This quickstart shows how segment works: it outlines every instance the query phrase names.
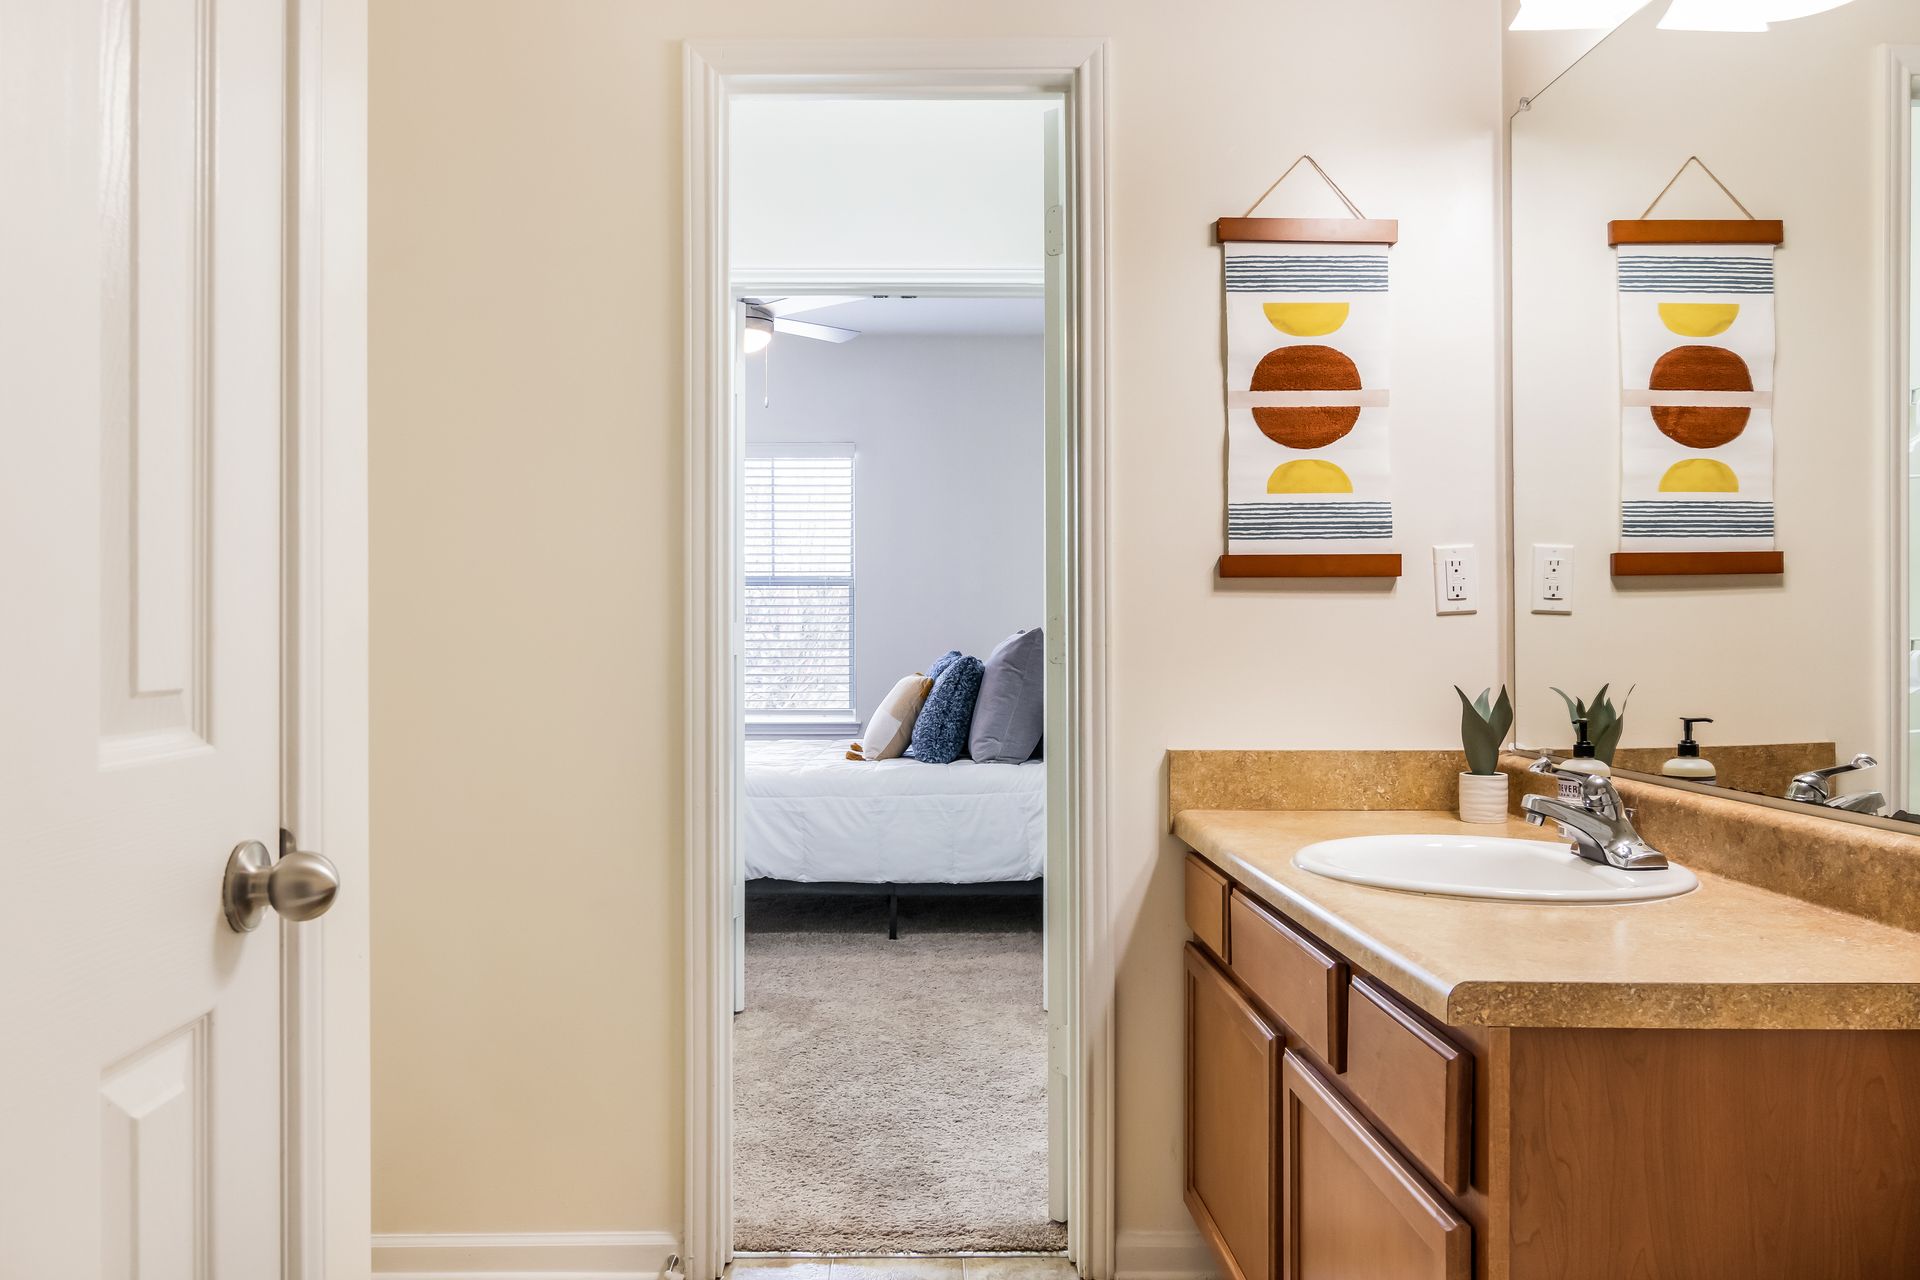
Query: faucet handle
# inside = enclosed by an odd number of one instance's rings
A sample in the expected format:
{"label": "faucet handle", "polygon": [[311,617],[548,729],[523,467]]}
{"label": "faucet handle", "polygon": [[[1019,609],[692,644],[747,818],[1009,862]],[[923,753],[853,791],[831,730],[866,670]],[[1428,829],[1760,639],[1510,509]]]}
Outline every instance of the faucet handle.
{"label": "faucet handle", "polygon": [[1858,754],[1849,762],[1829,767],[1807,771],[1814,777],[1827,778],[1853,771],[1876,767],[1879,763],[1875,757],[1865,753]]}

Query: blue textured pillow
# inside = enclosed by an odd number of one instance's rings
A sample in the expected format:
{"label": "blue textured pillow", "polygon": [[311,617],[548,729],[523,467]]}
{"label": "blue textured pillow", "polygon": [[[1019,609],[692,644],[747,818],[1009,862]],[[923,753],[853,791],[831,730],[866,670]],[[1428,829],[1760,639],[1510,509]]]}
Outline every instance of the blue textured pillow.
{"label": "blue textured pillow", "polygon": [[949,651],[940,658],[935,660],[926,670],[925,674],[926,678],[937,680],[946,669],[962,657],[962,652],[956,649]]}
{"label": "blue textured pillow", "polygon": [[946,664],[915,721],[912,736],[912,754],[916,760],[936,764],[950,763],[966,753],[974,708],[984,674],[984,665],[978,657],[962,656]]}

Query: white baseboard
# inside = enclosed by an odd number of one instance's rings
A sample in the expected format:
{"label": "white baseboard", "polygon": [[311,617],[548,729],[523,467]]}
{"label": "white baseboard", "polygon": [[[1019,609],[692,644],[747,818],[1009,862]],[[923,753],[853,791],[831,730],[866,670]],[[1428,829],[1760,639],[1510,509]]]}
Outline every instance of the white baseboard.
{"label": "white baseboard", "polygon": [[1219,1275],[1219,1267],[1211,1251],[1196,1229],[1169,1231],[1120,1230],[1115,1243],[1115,1280],[1198,1280]]}
{"label": "white baseboard", "polygon": [[669,1256],[679,1251],[676,1235],[669,1232],[636,1232],[387,1234],[373,1236],[373,1274],[417,1280],[657,1280]]}

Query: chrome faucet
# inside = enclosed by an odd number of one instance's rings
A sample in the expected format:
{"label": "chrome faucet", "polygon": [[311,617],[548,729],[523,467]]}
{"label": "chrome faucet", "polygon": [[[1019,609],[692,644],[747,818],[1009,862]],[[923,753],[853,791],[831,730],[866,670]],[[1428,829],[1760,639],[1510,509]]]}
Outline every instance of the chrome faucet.
{"label": "chrome faucet", "polygon": [[1520,802],[1526,822],[1539,827],[1552,818],[1571,836],[1575,853],[1591,861],[1625,870],[1658,870],[1668,868],[1667,858],[1644,841],[1631,824],[1630,815],[1613,783],[1606,777],[1562,769],[1548,756],[1543,755],[1530,766],[1530,772],[1552,775],[1579,787],[1578,805],[1549,796],[1528,793]]}
{"label": "chrome faucet", "polygon": [[1838,796],[1832,794],[1829,779],[1845,773],[1875,767],[1879,762],[1873,757],[1864,753],[1857,755],[1848,763],[1800,773],[1794,777],[1785,794],[1786,799],[1855,813],[1874,814],[1886,806],[1885,796],[1877,790]]}

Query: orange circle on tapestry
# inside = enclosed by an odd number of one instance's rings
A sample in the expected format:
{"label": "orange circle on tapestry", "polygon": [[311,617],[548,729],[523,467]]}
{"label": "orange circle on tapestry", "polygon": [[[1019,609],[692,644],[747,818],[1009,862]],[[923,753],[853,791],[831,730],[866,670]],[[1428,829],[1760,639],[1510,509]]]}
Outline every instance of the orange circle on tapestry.
{"label": "orange circle on tapestry", "polygon": [[[1648,389],[1658,391],[1752,392],[1753,386],[1748,366],[1738,354],[1721,347],[1695,345],[1673,348],[1655,360]],[[1738,437],[1744,431],[1752,410],[1743,406],[1653,406],[1650,411],[1656,427],[1669,438],[1688,448],[1707,449],[1719,447]]]}
{"label": "orange circle on tapestry", "polygon": [[[1345,353],[1323,345],[1302,344],[1274,349],[1261,359],[1252,376],[1250,391],[1358,391],[1362,385],[1356,365]],[[1256,407],[1251,410],[1256,425],[1270,440],[1293,449],[1314,449],[1333,443],[1352,431],[1361,411],[1357,405],[1338,406]]]}

